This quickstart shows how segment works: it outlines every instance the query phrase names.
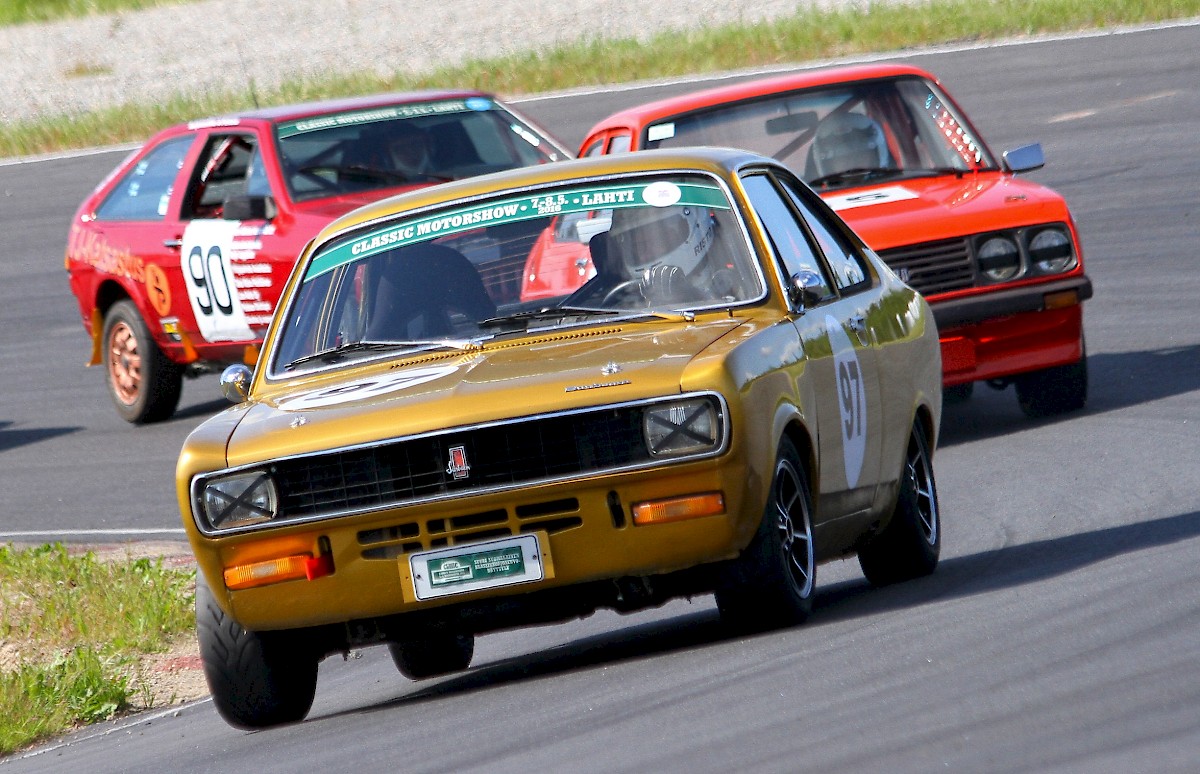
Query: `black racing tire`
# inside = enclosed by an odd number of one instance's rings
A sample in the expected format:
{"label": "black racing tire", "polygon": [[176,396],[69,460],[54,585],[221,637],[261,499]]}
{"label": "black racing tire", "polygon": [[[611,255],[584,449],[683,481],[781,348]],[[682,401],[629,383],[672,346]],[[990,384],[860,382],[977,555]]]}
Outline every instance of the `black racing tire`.
{"label": "black racing tire", "polygon": [[141,424],[165,420],[175,412],[181,395],[183,372],[182,368],[166,356],[154,341],[145,322],[132,301],[124,299],[113,304],[105,315],[102,340],[106,385],[119,415],[130,423]]}
{"label": "black racing tire", "polygon": [[428,637],[424,639],[389,643],[388,647],[394,663],[401,674],[412,680],[420,680],[464,670],[468,668],[472,659],[474,650],[474,636],[470,634],[452,634]]}
{"label": "black racing tire", "polygon": [[283,632],[254,632],[246,630],[219,608],[201,573],[197,573],[196,622],[201,658],[207,683],[219,714],[232,726],[247,729],[263,728],[303,720],[311,708],[315,695],[319,655]]}
{"label": "black racing tire", "polygon": [[872,585],[883,586],[931,574],[939,562],[942,533],[931,449],[919,420],[914,425],[906,451],[897,501],[888,525],[859,551],[859,562],[865,576]]}
{"label": "black racing tire", "polygon": [[1078,362],[1021,375],[1015,378],[1015,388],[1020,408],[1029,418],[1042,418],[1080,410],[1086,405],[1088,386],[1087,358],[1085,352]]}
{"label": "black racing tire", "polygon": [[969,401],[974,391],[975,382],[969,382],[961,384],[955,385],[943,388],[943,399],[944,405],[956,405],[965,403]]}
{"label": "black racing tire", "polygon": [[806,470],[793,443],[785,437],[780,443],[767,504],[757,532],[740,557],[731,564],[716,590],[716,600],[722,620],[735,629],[752,631],[799,625],[811,615],[815,593],[816,556],[813,538],[811,497]]}

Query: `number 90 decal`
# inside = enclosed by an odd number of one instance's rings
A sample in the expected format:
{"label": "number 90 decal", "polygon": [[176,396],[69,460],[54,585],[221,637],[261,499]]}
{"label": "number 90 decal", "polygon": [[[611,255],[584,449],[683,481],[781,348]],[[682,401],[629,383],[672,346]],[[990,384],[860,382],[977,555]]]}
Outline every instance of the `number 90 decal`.
{"label": "number 90 decal", "polygon": [[181,268],[198,329],[205,341],[237,341],[253,339],[253,335],[240,304],[229,261],[235,231],[240,227],[240,223],[231,221],[198,220],[190,223],[184,233],[181,257]]}
{"label": "number 90 decal", "polygon": [[201,314],[207,316],[218,313],[228,316],[233,314],[234,304],[229,275],[226,271],[221,246],[216,244],[209,246],[207,252],[201,245],[197,244],[192,246],[185,260],[186,271],[193,307]]}

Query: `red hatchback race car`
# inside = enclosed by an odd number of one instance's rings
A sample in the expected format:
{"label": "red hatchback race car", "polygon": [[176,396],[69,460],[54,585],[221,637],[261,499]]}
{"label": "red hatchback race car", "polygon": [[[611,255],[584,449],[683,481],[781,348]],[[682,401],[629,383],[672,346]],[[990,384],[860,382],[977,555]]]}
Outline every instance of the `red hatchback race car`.
{"label": "red hatchback race car", "polygon": [[[977,380],[1001,389],[1014,383],[1020,406],[1029,416],[1043,416],[1082,408],[1087,397],[1087,370],[1081,304],[1092,295],[1074,222],[1065,200],[1054,191],[1015,175],[1044,166],[1042,146],[1029,144],[996,157],[934,76],[916,67],[886,64],[817,70],[741,83],[647,104],[614,114],[595,125],[581,146],[580,156],[646,149],[702,145],[741,147],[777,159],[804,178],[904,280],[927,297],[939,326],[945,391],[950,398],[966,396]],[[594,272],[583,249],[589,235],[564,218],[543,235],[525,270],[523,295],[527,300],[556,294],[558,285],[571,286]],[[834,250],[837,246],[817,233],[816,239]]]}
{"label": "red hatchback race car", "polygon": [[[142,423],[168,418],[178,405],[183,377],[213,370],[234,362],[253,363],[283,287],[302,248],[325,225],[348,210],[398,192],[455,179],[569,158],[571,154],[549,135],[490,95],[471,90],[384,95],[260,109],[173,126],[157,134],[116,168],[81,205],[71,224],[65,263],[92,346],[91,365],[105,364],[108,387],[119,414],[129,422]],[[524,235],[526,250],[503,251],[500,244],[520,244],[519,233],[502,240],[481,237],[467,256],[493,282],[518,284],[528,248],[537,234]]]}

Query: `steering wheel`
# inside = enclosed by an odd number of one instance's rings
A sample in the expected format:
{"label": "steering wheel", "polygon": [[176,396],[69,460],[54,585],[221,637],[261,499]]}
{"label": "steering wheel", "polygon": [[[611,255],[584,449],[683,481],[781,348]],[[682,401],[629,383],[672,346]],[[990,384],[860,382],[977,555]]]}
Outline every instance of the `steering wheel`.
{"label": "steering wheel", "polygon": [[605,293],[601,302],[602,306],[607,306],[611,304],[615,305],[616,301],[622,296],[630,294],[630,291],[636,288],[638,295],[645,299],[641,289],[642,280],[639,277],[622,281]]}

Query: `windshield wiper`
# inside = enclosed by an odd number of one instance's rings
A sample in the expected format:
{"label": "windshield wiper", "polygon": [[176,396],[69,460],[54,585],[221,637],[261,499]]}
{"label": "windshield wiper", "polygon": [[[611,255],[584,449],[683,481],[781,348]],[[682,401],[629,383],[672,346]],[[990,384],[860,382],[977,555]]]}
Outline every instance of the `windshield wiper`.
{"label": "windshield wiper", "polygon": [[623,310],[603,309],[584,307],[562,306],[558,307],[546,307],[487,318],[477,323],[477,327],[484,328],[499,327],[512,323],[518,324],[541,320],[560,319],[568,317],[601,316],[608,316],[621,314]]}
{"label": "windshield wiper", "polygon": [[861,167],[841,171],[823,176],[807,181],[809,185],[815,188],[830,185],[835,185],[853,182],[861,182],[873,178],[892,177],[905,174],[908,170],[898,168],[882,167],[869,168]]}
{"label": "windshield wiper", "polygon": [[411,349],[423,351],[443,349],[466,350],[478,347],[480,342],[473,340],[437,339],[433,340],[410,340],[362,341],[350,342],[297,358],[285,366],[285,370],[291,370],[302,364],[318,360],[328,363],[334,363],[356,353],[371,352],[380,352]]}

